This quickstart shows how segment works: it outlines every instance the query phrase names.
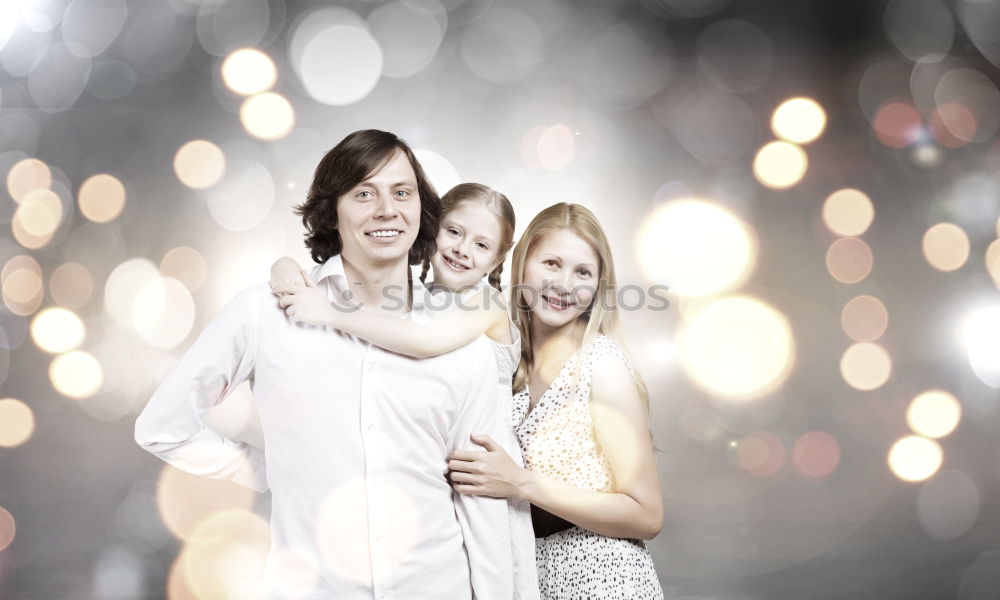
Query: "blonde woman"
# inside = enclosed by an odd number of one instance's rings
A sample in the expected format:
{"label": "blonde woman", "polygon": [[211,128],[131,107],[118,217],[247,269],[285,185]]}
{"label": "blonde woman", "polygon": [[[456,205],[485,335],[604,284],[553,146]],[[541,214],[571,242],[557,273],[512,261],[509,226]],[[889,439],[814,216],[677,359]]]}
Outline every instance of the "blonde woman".
{"label": "blonde woman", "polygon": [[521,360],[514,378],[514,423],[525,466],[520,468],[490,437],[472,437],[488,451],[456,451],[449,462],[454,489],[460,493],[515,498],[531,502],[536,539],[536,557],[541,596],[550,599],[588,598],[632,600],[663,597],[652,561],[643,541],[654,538],[662,527],[663,509],[652,441],[648,426],[648,397],[642,378],[633,369],[619,339],[615,301],[616,279],[608,242],[593,213],[579,205],[560,203],[541,211],[529,225],[513,251],[510,307],[522,338]]}

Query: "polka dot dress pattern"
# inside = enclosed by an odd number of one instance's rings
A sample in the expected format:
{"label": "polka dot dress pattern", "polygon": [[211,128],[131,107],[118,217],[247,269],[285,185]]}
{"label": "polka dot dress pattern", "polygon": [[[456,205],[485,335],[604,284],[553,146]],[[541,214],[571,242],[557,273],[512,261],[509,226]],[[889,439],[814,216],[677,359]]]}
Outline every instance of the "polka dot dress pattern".
{"label": "polka dot dress pattern", "polygon": [[[611,355],[627,361],[620,347],[606,336],[597,336],[584,351],[579,350],[571,356],[533,409],[529,412],[530,395],[526,387],[513,397],[513,424],[522,450],[525,467],[579,488],[602,491],[614,488],[614,476],[595,436],[590,411],[590,387],[593,364],[599,358]],[[536,540],[536,558],[541,597],[553,600],[631,600],[662,599],[663,595],[651,558],[643,542],[639,540],[611,538],[577,527]]]}

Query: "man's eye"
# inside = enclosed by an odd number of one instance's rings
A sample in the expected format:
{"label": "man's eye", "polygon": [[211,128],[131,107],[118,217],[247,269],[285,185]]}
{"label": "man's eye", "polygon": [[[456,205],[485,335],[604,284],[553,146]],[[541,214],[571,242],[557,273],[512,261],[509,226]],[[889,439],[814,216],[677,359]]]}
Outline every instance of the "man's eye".
{"label": "man's eye", "polygon": [[372,197],[374,195],[369,191],[361,191],[355,196],[361,199],[367,199]]}
{"label": "man's eye", "polygon": [[397,196],[404,198],[409,197],[410,193],[408,190],[398,190],[397,192]]}
{"label": "man's eye", "polygon": [[487,250],[490,248],[484,243],[481,242],[477,244],[480,249]]}

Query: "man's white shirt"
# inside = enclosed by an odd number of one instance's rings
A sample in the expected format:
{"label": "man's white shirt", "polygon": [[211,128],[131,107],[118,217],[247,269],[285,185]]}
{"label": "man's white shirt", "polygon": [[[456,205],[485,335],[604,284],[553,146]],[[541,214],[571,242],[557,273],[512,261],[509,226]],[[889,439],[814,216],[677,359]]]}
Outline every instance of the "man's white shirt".
{"label": "man's white shirt", "polygon": [[[135,437],[141,446],[174,466],[195,474],[227,479],[272,495],[271,532],[272,544],[268,567],[269,595],[278,598],[287,590],[276,557],[294,555],[311,563],[321,576],[312,592],[298,598],[480,600],[514,598],[509,522],[506,500],[456,494],[446,480],[447,456],[452,449],[482,449],[468,440],[471,433],[484,433],[496,438],[511,423],[496,408],[497,369],[491,346],[485,336],[453,352],[421,361],[395,354],[325,327],[291,324],[266,284],[241,291],[213,320],[160,386],[136,422]],[[204,423],[204,413],[246,379],[251,382],[267,451],[227,439]],[[332,296],[347,285],[340,255],[313,269],[310,276]],[[427,290],[414,277],[412,320],[430,320]]]}

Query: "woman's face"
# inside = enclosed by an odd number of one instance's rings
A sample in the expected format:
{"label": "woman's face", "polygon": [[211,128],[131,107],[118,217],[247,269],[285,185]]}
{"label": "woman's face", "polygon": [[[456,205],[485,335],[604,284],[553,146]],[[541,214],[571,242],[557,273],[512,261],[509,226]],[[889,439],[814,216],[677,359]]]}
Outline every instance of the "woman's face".
{"label": "woman's face", "polygon": [[545,234],[536,242],[526,257],[522,280],[522,296],[528,302],[533,321],[554,329],[567,324],[581,317],[594,298],[599,276],[599,258],[593,247],[586,241],[569,230],[559,229]]}
{"label": "woman's face", "polygon": [[480,202],[462,202],[443,217],[436,241],[437,251],[432,255],[431,262],[434,269],[434,282],[453,290],[458,290],[475,284],[488,274],[496,265],[501,230],[498,218]]}

